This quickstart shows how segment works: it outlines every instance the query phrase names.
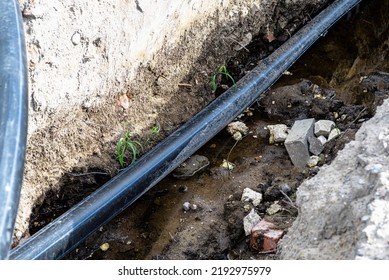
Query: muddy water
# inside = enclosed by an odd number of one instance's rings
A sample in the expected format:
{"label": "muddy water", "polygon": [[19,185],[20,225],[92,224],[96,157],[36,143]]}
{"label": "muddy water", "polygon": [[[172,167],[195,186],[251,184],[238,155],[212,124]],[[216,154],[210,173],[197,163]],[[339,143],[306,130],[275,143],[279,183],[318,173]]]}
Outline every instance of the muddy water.
{"label": "muddy water", "polygon": [[[221,132],[196,153],[209,158],[209,165],[185,179],[168,176],[116,218],[96,232],[74,251],[68,255],[67,259],[250,259],[277,258],[275,252],[262,253],[252,249],[243,229],[243,219],[254,206],[241,201],[243,189],[250,188],[263,194],[263,202],[254,209],[261,217],[271,221],[286,233],[298,213],[294,204],[295,192],[302,180],[316,174],[320,165],[330,163],[336,152],[352,139],[360,124],[373,115],[375,108],[385,96],[378,98],[373,94],[364,92],[361,78],[374,71],[389,71],[388,59],[388,25],[385,14],[388,8],[384,1],[368,1],[347,17],[323,38],[288,71],[293,75],[286,75],[247,112],[238,119],[248,125],[249,131],[241,141],[236,142],[226,130]],[[311,168],[297,168],[293,166],[283,144],[269,144],[269,135],[265,127],[270,124],[281,123],[291,126],[296,119],[311,118],[333,120],[344,134],[327,146],[323,152],[319,166]],[[64,193],[61,202],[51,200],[41,207],[32,223],[30,233],[34,232],[54,217],[45,217],[44,212],[58,215],[76,202],[78,196],[85,196],[110,177],[97,171],[81,179],[70,174],[67,178],[68,190],[73,188],[73,192]],[[227,67],[236,80],[255,66],[264,53],[272,50],[277,42],[268,43],[262,38],[255,38],[246,50],[228,62]],[[282,210],[271,216],[266,210],[274,203],[280,205]],[[234,164],[234,168],[230,170],[220,167],[224,159]],[[184,202],[196,205],[195,209],[183,210]],[[99,248],[104,243],[109,243],[109,249],[104,251]],[[370,81],[383,82],[372,75]],[[314,95],[320,89],[323,94],[319,98]],[[82,194],[79,188],[80,183],[84,184]],[[285,193],[278,191],[282,185]],[[221,80],[221,84],[230,82]]]}

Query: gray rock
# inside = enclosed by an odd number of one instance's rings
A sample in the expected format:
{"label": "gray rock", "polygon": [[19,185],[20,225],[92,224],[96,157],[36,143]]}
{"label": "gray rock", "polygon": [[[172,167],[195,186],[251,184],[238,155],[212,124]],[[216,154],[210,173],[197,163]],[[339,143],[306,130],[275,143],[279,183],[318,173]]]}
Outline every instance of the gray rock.
{"label": "gray rock", "polygon": [[327,141],[326,137],[322,136],[320,136],[316,138],[321,142],[323,146],[325,145]]}
{"label": "gray rock", "polygon": [[315,123],[314,132],[315,136],[321,136],[328,137],[328,136],[333,128],[335,127],[335,123],[333,121],[329,120],[319,120]]}
{"label": "gray rock", "polygon": [[314,119],[297,120],[292,127],[285,141],[285,146],[292,161],[295,166],[301,167],[305,167],[310,157],[308,145],[308,138],[313,137],[313,133]]}
{"label": "gray rock", "polygon": [[[309,147],[309,151],[313,154],[317,156],[318,155],[323,151],[324,147],[324,145],[322,141],[314,136],[310,136],[312,137],[308,137]],[[324,137],[325,141],[327,140]],[[324,136],[319,136],[322,137]]]}

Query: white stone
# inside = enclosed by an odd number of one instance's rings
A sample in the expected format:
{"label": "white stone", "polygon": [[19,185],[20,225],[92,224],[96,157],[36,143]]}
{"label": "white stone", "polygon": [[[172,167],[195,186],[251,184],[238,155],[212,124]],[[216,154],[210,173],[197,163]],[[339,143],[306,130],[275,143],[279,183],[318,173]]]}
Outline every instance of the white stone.
{"label": "white stone", "polygon": [[190,209],[194,210],[193,211],[197,210],[197,205],[195,204],[190,204]]}
{"label": "white stone", "polygon": [[182,206],[185,211],[189,211],[191,208],[191,204],[188,202],[184,202]]}
{"label": "white stone", "polygon": [[254,209],[252,209],[250,213],[246,216],[244,217],[243,222],[244,229],[245,233],[246,236],[250,235],[251,231],[252,228],[261,220],[260,216],[256,213]]}
{"label": "white stone", "polygon": [[237,132],[239,132],[244,135],[245,134],[249,131],[248,127],[243,122],[237,121],[235,122],[231,122],[227,127],[227,131],[232,135],[233,135]]}
{"label": "white stone", "polygon": [[243,191],[241,199],[241,201],[246,202],[250,202],[255,206],[257,206],[261,203],[262,199],[262,194],[253,190],[249,188],[245,188]]}
{"label": "white stone", "polygon": [[327,142],[332,140],[333,139],[334,139],[341,135],[340,129],[339,128],[336,128],[332,129],[328,137]]}
{"label": "white stone", "polygon": [[318,156],[314,155],[312,156],[311,156],[307,163],[308,168],[309,167],[312,167],[317,166],[318,163],[320,159]]}
{"label": "white stone", "polygon": [[271,144],[276,143],[280,143],[284,142],[288,135],[288,127],[284,124],[279,124],[275,125],[268,125],[267,127],[269,131],[270,136],[269,137],[269,143]]}
{"label": "white stone", "polygon": [[224,159],[223,160],[223,161],[221,165],[220,166],[228,170],[233,170],[235,166],[236,165]]}

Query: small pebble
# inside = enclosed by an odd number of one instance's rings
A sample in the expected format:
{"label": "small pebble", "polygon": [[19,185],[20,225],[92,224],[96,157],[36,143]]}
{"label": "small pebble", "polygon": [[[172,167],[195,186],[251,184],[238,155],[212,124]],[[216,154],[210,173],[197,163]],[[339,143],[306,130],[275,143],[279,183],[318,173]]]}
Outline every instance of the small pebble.
{"label": "small pebble", "polygon": [[278,212],[282,210],[282,207],[276,202],[272,204],[266,211],[268,215],[273,215]]}
{"label": "small pebble", "polygon": [[108,250],[110,246],[109,247],[109,243],[105,243],[101,245],[100,248],[102,251],[107,251]]}
{"label": "small pebble", "polygon": [[287,184],[283,184],[280,186],[280,190],[286,194],[289,194],[287,193],[291,192],[291,187]]}
{"label": "small pebble", "polygon": [[234,164],[224,159],[221,165],[220,166],[228,170],[233,170],[235,166]]}
{"label": "small pebble", "polygon": [[333,129],[332,129],[328,137],[328,140],[326,141],[329,141],[338,137],[338,135],[339,137],[341,133],[339,128],[335,128]]}
{"label": "small pebble", "polygon": [[188,202],[184,202],[182,206],[184,210],[185,211],[189,211],[191,208],[191,204]]}
{"label": "small pebble", "polygon": [[194,211],[197,210],[197,205],[195,204],[190,204],[190,209]]}
{"label": "small pebble", "polygon": [[307,166],[311,168],[316,166],[318,163],[320,158],[319,157],[319,156],[314,155],[312,156],[311,156],[307,163]]}

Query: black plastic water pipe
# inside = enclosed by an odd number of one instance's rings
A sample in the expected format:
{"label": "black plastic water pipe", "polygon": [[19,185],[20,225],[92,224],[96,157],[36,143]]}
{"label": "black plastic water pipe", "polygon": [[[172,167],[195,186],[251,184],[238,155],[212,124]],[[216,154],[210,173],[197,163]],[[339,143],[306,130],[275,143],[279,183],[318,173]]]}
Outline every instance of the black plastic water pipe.
{"label": "black plastic water pipe", "polygon": [[340,0],[335,2],[317,16],[284,44],[237,83],[237,91],[232,88],[228,90],[176,131],[168,137],[133,165],[122,172],[84,200],[37,233],[26,242],[13,250],[10,255],[10,259],[55,259],[60,258],[73,249],[88,236],[121,212],[161,180],[220,131],[239,114],[248,107],[265,91],[319,38],[324,35],[335,22],[362,0]]}
{"label": "black plastic water pipe", "polygon": [[27,133],[27,114],[28,116],[27,79],[26,54],[25,47],[24,34],[19,5],[17,0],[2,0],[0,3],[0,259],[6,259],[9,253],[13,230],[18,208],[23,174]]}

